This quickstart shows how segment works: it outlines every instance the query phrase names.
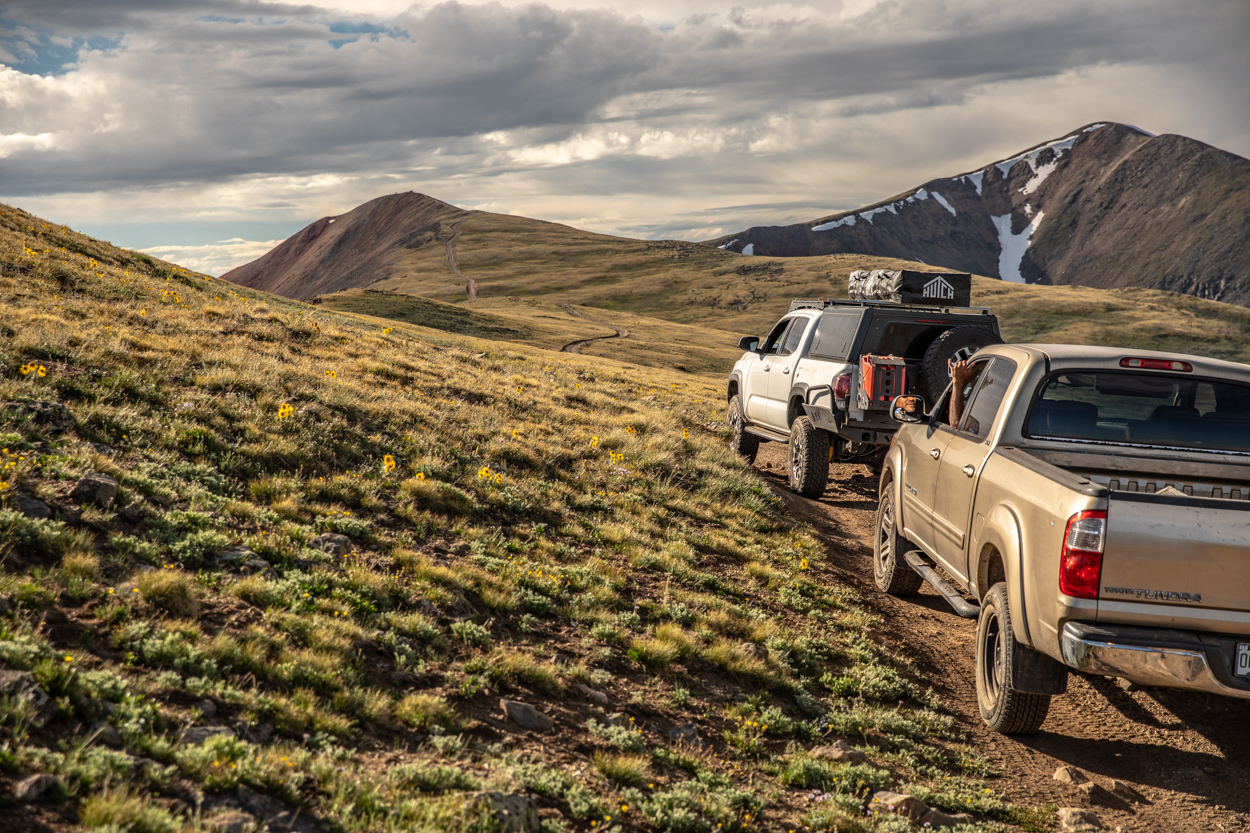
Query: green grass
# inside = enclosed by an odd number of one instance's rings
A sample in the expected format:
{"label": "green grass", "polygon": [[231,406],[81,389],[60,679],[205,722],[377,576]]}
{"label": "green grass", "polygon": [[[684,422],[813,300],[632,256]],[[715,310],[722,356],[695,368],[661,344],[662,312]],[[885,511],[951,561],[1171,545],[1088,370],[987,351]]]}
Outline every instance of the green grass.
{"label": "green grass", "polygon": [[[193,804],[166,801],[173,789],[219,795],[243,786],[270,796],[337,831],[485,829],[474,790],[529,791],[552,824],[611,826],[609,815],[652,831],[789,829],[808,811],[800,789],[780,779],[795,745],[840,736],[890,752],[893,782],[927,785],[978,767],[951,718],[879,636],[882,624],[835,578],[813,531],[786,515],[750,468],[729,451],[718,379],[363,318],[252,292],[112,247],[7,208],[0,214],[0,402],[53,402],[68,408],[73,422],[60,428],[0,407],[0,592],[12,609],[0,618],[0,664],[32,673],[54,700],[45,724],[26,702],[0,701],[0,764],[7,778],[48,771],[62,779],[61,813],[99,828],[193,829]],[[556,719],[556,731],[535,740],[500,721],[499,698],[527,701]],[[94,470],[120,481],[114,504],[85,512],[66,498],[79,478]],[[239,727],[238,735],[191,743],[183,733],[195,723]],[[48,502],[54,517],[35,521],[14,510],[19,491]],[[125,752],[86,739],[99,721],[115,728]],[[250,566],[214,567],[220,550],[250,549]],[[693,722],[704,745],[672,742],[667,729]],[[584,700],[574,684],[588,684],[609,696],[609,710]],[[326,534],[347,536],[342,552],[324,543]],[[199,719],[206,698],[217,715]],[[630,712],[609,726],[607,712]]]}

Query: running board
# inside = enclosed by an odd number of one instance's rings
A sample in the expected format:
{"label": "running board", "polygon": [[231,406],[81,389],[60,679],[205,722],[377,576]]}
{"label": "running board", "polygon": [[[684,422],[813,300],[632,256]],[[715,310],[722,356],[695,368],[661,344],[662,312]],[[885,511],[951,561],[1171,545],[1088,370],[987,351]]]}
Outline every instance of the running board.
{"label": "running board", "polygon": [[949,603],[959,615],[965,618],[973,619],[979,616],[980,607],[966,600],[948,581],[944,579],[931,567],[925,563],[919,551],[912,551],[904,554],[904,560],[911,567]]}
{"label": "running board", "polygon": [[755,436],[765,440],[785,443],[789,443],[789,435],[782,432],[756,425],[747,425],[742,428],[744,432]]}

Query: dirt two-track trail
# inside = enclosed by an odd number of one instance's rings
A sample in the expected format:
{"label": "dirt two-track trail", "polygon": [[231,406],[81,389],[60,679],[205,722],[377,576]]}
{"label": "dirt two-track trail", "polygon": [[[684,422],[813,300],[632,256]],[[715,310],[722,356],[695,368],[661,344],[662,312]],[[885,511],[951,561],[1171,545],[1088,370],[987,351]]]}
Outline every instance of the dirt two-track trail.
{"label": "dirt two-track trail", "polygon": [[[1001,776],[988,782],[1014,803],[1030,806],[1080,807],[1093,810],[1108,831],[1250,831],[1250,701],[1158,689],[1125,691],[1115,679],[1071,674],[1067,693],[1054,698],[1048,715],[1038,734],[1012,738],[989,731],[980,719],[975,694],[973,645],[976,621],[961,618],[926,584],[917,597],[895,598],[878,591],[873,581],[872,558],[877,479],[866,466],[833,464],[829,487],[821,500],[807,500],[791,493],[786,486],[786,447],[776,443],[763,443],[755,466],[791,513],[812,524],[825,542],[832,577],[856,588],[885,623],[883,630],[896,653],[911,657],[922,675],[956,713],[972,744]],[[1054,771],[1065,764],[1076,767],[1105,788],[1115,779],[1130,785],[1144,797],[1143,803],[1114,799],[1092,804],[1078,788],[1053,780]]]}

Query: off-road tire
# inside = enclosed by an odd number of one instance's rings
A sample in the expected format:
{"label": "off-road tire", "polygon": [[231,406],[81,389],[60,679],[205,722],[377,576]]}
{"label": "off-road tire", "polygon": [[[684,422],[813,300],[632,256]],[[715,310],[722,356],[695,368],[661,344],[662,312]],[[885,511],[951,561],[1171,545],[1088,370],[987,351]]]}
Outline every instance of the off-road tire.
{"label": "off-road tire", "polygon": [[1018,692],[1012,688],[1013,670],[1019,652],[1025,650],[1015,642],[1011,624],[1007,585],[1001,582],[992,586],[982,601],[976,636],[976,688],[978,704],[982,718],[990,728],[1003,734],[1029,734],[1038,730],[1047,716],[1051,695]]}
{"label": "off-road tire", "polygon": [[791,425],[791,433],[788,446],[789,452],[788,468],[789,472],[789,486],[792,491],[807,498],[818,498],[822,496],[827,486],[830,462],[829,434],[815,427],[806,415],[797,417]]}
{"label": "off-road tire", "polygon": [[989,329],[976,326],[959,326],[943,332],[929,345],[922,359],[920,373],[920,391],[930,405],[938,400],[951,379],[948,364],[950,360],[966,360],[982,347],[1003,342]]}
{"label": "off-road tire", "polygon": [[753,463],[757,455],[761,439],[745,432],[746,421],[740,396],[736,394],[729,399],[727,411],[727,421],[732,431],[731,444],[733,451],[745,458],[748,463]]}
{"label": "off-road tire", "polygon": [[877,508],[874,547],[874,580],[879,590],[894,596],[916,595],[923,583],[923,578],[903,560],[903,554],[915,548],[913,544],[898,533],[897,516],[894,505],[893,482],[885,486]]}

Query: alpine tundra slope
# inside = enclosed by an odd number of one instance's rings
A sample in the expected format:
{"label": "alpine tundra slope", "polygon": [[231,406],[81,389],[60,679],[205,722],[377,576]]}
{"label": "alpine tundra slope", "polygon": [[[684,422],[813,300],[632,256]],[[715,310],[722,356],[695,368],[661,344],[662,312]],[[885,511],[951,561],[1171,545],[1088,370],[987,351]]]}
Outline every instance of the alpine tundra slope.
{"label": "alpine tundra slope", "polygon": [[1052,696],[1066,691],[1069,670],[1118,677],[1131,682],[1250,699],[1250,366],[1184,355],[1068,345],[995,345],[976,354],[961,387],[964,407],[951,409],[952,384],[924,416],[924,401],[896,398],[890,415],[901,424],[881,472],[874,552],[874,582],[887,594],[912,595],[925,579],[963,615],[977,618],[975,685],[981,716],[991,728],[1004,733],[1029,733],[1042,725]]}

